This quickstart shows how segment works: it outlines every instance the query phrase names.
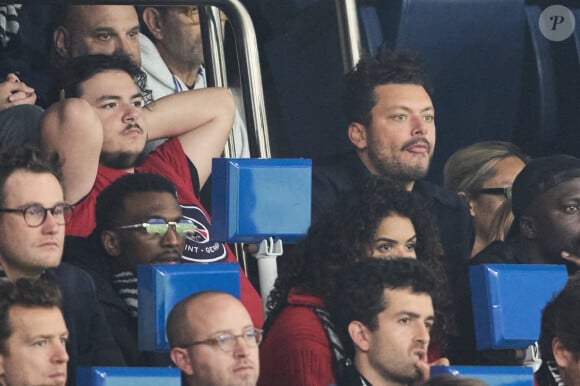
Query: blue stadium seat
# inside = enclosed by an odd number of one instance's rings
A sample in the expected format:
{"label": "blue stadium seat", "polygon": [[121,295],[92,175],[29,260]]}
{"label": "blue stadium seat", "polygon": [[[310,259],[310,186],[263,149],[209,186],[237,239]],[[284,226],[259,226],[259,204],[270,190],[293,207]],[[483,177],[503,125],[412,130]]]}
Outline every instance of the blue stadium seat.
{"label": "blue stadium seat", "polygon": [[486,264],[470,267],[470,279],[476,340],[478,350],[499,349],[518,349],[525,348],[539,339],[542,310],[547,302],[565,286],[568,275],[564,265],[516,264]]}
{"label": "blue stadium seat", "polygon": [[161,368],[149,367],[145,368],[139,367],[79,367],[77,370],[77,386],[157,386],[161,385],[166,386],[181,386],[181,377],[179,369],[173,368]]}
{"label": "blue stadium seat", "polygon": [[219,290],[240,298],[240,279],[239,265],[235,263],[214,263],[210,264],[149,265],[138,265],[138,322],[139,350],[144,351],[165,351],[169,350],[165,329],[167,317],[175,304],[189,295],[206,290]]}
{"label": "blue stadium seat", "polygon": [[227,242],[259,242],[272,236],[285,242],[296,242],[305,235],[310,225],[311,193],[311,159],[236,159],[214,158],[212,168],[212,236],[216,241]]}
{"label": "blue stadium seat", "polygon": [[524,367],[497,366],[435,366],[431,368],[430,375],[433,378],[444,375],[452,375],[478,379],[484,382],[489,386],[534,386],[534,380],[532,368]]}

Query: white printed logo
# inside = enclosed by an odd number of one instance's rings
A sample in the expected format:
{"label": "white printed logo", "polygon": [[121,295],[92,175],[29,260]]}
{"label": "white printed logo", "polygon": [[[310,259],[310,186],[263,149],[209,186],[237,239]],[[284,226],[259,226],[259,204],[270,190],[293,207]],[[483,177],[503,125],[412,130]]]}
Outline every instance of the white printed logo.
{"label": "white printed logo", "polygon": [[553,5],[548,7],[540,14],[539,21],[539,28],[544,37],[551,41],[557,42],[562,41],[571,36],[575,28],[575,18],[571,10],[564,6],[560,5]]}

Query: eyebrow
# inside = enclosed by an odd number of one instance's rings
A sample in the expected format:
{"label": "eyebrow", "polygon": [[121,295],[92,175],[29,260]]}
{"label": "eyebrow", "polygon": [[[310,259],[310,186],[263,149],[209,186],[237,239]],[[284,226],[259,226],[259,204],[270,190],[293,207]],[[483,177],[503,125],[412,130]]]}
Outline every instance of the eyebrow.
{"label": "eyebrow", "polygon": [[[389,110],[397,109],[401,109],[410,112],[414,110],[412,109],[407,106],[400,105],[396,105],[389,108]],[[419,112],[422,113],[430,111],[434,111],[434,107],[433,106],[429,106],[420,110]]]}
{"label": "eyebrow", "polygon": [[[231,330],[219,330],[221,331],[217,331],[210,334],[210,336],[212,336],[225,333],[233,334],[233,331]],[[253,324],[250,324],[245,326],[240,329],[242,331],[246,331],[246,330],[255,328]]]}
{"label": "eyebrow", "polygon": [[[407,316],[417,319],[421,318],[421,315],[417,313],[411,311],[407,311],[403,310],[394,315],[396,316],[394,317],[403,316]],[[435,316],[434,315],[430,315],[426,317],[425,320],[433,321],[435,320]]]}
{"label": "eyebrow", "polygon": [[[397,242],[397,240],[386,237],[379,237],[374,240],[374,242],[384,241],[393,242]],[[413,236],[406,240],[407,241],[411,241],[417,238],[416,234],[415,236],[414,234]]]}
{"label": "eyebrow", "polygon": [[[97,102],[100,102],[108,100],[120,100],[122,99],[121,96],[115,95],[102,95],[101,97],[97,98]],[[129,98],[132,100],[139,98],[143,98],[143,97],[141,93],[137,93],[133,95]]]}

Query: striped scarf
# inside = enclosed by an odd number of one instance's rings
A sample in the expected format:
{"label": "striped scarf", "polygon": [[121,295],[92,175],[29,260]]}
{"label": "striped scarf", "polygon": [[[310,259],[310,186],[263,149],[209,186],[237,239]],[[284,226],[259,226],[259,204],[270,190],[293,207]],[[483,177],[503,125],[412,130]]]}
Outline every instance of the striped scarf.
{"label": "striped scarf", "polygon": [[128,271],[124,271],[114,275],[112,281],[113,286],[121,298],[124,300],[128,307],[132,317],[137,318],[138,312],[138,303],[137,278],[132,272]]}

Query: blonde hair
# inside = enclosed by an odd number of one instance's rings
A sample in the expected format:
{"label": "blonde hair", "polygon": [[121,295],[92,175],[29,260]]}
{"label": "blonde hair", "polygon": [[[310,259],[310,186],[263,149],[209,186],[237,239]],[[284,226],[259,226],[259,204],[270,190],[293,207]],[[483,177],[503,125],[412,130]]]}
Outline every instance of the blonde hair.
{"label": "blonde hair", "polygon": [[447,188],[456,192],[463,192],[470,198],[474,195],[477,190],[481,189],[484,183],[496,174],[494,168],[497,163],[508,157],[518,157],[526,164],[528,157],[517,146],[509,142],[495,141],[483,141],[460,149],[452,154],[445,164],[444,169],[444,186]]}

